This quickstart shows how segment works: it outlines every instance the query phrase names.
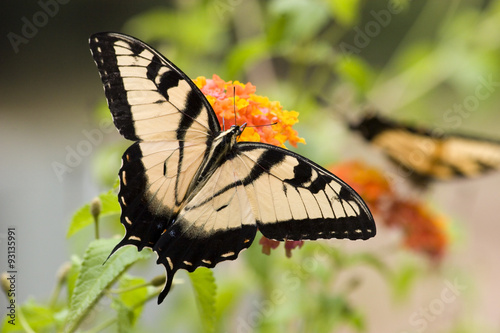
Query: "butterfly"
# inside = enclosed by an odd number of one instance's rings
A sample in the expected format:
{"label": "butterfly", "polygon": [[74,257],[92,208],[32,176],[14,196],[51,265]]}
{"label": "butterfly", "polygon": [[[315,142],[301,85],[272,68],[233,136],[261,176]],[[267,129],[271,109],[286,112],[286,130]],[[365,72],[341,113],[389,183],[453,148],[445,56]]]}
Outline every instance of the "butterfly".
{"label": "butterfly", "polygon": [[405,175],[410,175],[412,181],[423,188],[430,182],[436,180],[450,180],[462,177],[474,177],[491,170],[500,169],[500,142],[481,138],[457,134],[445,134],[441,131],[415,127],[393,121],[373,113],[367,113],[358,123],[350,123],[350,129],[360,132],[365,139],[381,149],[391,160],[401,167]]}
{"label": "butterfly", "polygon": [[375,235],[376,229],[372,215],[361,197],[349,186],[333,174],[311,161],[293,152],[269,144],[250,142],[236,142],[246,124],[221,130],[216,114],[203,94],[183,72],[153,48],[133,37],[117,33],[98,33],[91,36],[89,41],[91,52],[99,71],[115,126],[125,138],[135,142],[123,153],[118,198],[121,208],[121,222],[126,230],[125,236],[116,246],[110,255],[125,245],[135,245],[139,251],[147,246],[158,254],[157,263],[165,266],[167,276],[165,285],[157,300],[159,305],[169,292],[175,272],[181,268],[191,272],[200,266],[212,268],[221,261],[236,259],[239,253],[250,246],[258,230],[268,238],[278,240],[297,240],[325,238],[367,239]]}

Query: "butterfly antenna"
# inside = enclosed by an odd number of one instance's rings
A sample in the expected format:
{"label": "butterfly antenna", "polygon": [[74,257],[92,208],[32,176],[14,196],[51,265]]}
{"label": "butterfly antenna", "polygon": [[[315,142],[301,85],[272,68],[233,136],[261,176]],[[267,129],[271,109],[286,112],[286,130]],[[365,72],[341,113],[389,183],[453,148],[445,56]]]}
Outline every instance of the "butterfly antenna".
{"label": "butterfly antenna", "polygon": [[[235,126],[236,124],[237,113],[236,110],[236,101],[235,97],[236,97],[235,87],[233,84],[233,104],[234,120]],[[270,124],[254,125],[250,126],[244,126],[246,127],[250,127],[257,128],[255,127],[273,126],[275,125],[279,122],[275,122]]]}
{"label": "butterfly antenna", "polygon": [[246,127],[251,127],[255,128],[258,127],[273,126],[278,124],[278,122],[275,122],[270,124],[266,124],[256,125],[248,126]]}
{"label": "butterfly antenna", "polygon": [[236,126],[236,107],[235,92],[235,87],[233,84],[233,106],[234,118],[234,122]]}

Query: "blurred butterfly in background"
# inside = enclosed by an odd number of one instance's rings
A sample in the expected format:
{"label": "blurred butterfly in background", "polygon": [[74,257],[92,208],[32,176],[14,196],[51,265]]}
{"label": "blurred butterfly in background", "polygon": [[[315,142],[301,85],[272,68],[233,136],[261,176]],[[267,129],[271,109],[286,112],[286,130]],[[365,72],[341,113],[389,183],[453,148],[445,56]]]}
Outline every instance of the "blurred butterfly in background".
{"label": "blurred butterfly in background", "polygon": [[412,181],[423,188],[430,182],[436,180],[446,181],[464,177],[474,177],[491,170],[500,169],[500,142],[496,141],[458,134],[443,134],[428,129],[415,127],[393,121],[373,113],[368,113],[357,123],[351,122],[349,125],[352,130],[357,131],[368,141],[379,148],[395,163],[403,168],[406,174],[410,175]]}
{"label": "blurred butterfly in background", "polygon": [[167,278],[165,286],[158,299],[161,304],[171,287],[173,277],[178,268],[192,272],[199,266],[212,267],[222,261],[236,259],[240,251],[250,246],[258,228],[266,238],[277,240],[299,240],[325,238],[367,239],[375,235],[376,227],[370,211],[359,195],[339,178],[315,163],[295,153],[269,144],[250,142],[236,142],[246,124],[221,131],[216,115],[204,95],[182,71],[150,46],[132,37],[117,33],[99,33],[90,37],[90,48],[102,80],[108,104],[116,127],[125,138],[135,142],[123,154],[118,198],[121,206],[121,223],[125,226],[126,234],[111,253],[126,245],[135,245],[140,251],[145,247],[152,248],[158,255],[157,263],[165,266]]}

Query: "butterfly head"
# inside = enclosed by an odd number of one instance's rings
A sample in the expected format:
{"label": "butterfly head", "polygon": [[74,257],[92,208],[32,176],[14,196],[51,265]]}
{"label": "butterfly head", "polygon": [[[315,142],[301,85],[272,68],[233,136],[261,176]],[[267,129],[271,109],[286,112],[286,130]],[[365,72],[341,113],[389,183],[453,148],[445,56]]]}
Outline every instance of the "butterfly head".
{"label": "butterfly head", "polygon": [[240,126],[236,125],[232,125],[230,129],[230,131],[234,132],[235,136],[238,137],[242,134],[243,130],[246,128],[247,124],[248,123],[244,123],[244,124]]}
{"label": "butterfly head", "polygon": [[238,137],[242,134],[243,131],[246,126],[246,123],[240,126],[236,125],[232,125],[228,130],[218,133],[220,134],[215,138],[213,143],[214,147],[219,147],[224,150],[230,150],[237,142]]}

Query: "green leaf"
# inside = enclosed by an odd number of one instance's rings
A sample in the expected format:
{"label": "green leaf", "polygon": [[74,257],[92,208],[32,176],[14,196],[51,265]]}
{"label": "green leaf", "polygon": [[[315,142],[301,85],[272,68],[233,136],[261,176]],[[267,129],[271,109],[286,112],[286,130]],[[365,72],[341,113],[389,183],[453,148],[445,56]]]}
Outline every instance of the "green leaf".
{"label": "green leaf", "polygon": [[133,325],[134,318],[133,310],[131,309],[118,299],[114,299],[112,303],[112,307],[117,311],[117,333],[130,333],[134,331],[132,329]]}
{"label": "green leaf", "polygon": [[92,308],[102,295],[103,291],[109,288],[118,277],[131,265],[139,260],[150,258],[151,251],[138,252],[136,247],[126,247],[117,252],[106,261],[109,254],[116,244],[116,239],[100,239],[92,242],[86,250],[79,275],[76,282],[70,304],[70,311],[64,332],[73,332],[78,326],[81,321]]}
{"label": "green leaf", "polygon": [[76,282],[82,265],[82,259],[79,257],[75,255],[74,254],[71,258],[71,267],[67,277],[66,283],[67,285],[67,290],[68,302],[71,300]]}
{"label": "green leaf", "polygon": [[414,264],[404,263],[391,275],[391,281],[390,285],[392,288],[395,298],[400,301],[407,297],[412,288],[415,284],[416,278],[421,274],[419,267]]}
{"label": "green leaf", "polygon": [[329,0],[332,15],[341,25],[348,26],[352,26],[358,20],[360,12],[360,0]]}
{"label": "green leaf", "polygon": [[[214,20],[218,15],[204,5],[198,5],[188,9],[179,9],[175,10],[167,8],[157,8],[143,12],[135,16],[126,23],[124,27],[124,31],[128,31],[146,41],[152,41],[156,40],[165,41],[169,41],[169,51],[180,52],[178,56],[190,57],[189,53],[202,54],[207,54],[221,47],[224,42],[224,34],[221,33],[224,26],[223,24],[216,24]],[[177,65],[183,68],[182,59],[180,64],[176,61]]]}
{"label": "green leaf", "polygon": [[[327,23],[329,18],[329,13],[327,5],[321,1],[297,0],[276,0],[270,3],[269,10],[280,22],[283,26],[283,33],[281,41],[285,41],[288,43],[297,43],[314,38],[324,27]],[[285,16],[285,20],[281,19]]]}
{"label": "green leaf", "polygon": [[216,310],[215,306],[216,288],[215,280],[212,272],[210,269],[203,267],[199,267],[194,272],[189,274],[193,287],[197,304],[205,332],[215,332],[215,314]]}
{"label": "green leaf", "polygon": [[317,308],[313,308],[314,313],[311,313],[311,321],[316,324],[315,331],[336,331],[332,328],[338,328],[346,324],[350,326],[355,330],[359,332],[366,330],[366,324],[364,318],[349,302],[346,296],[340,295],[331,296],[326,294],[322,295],[318,295],[316,299],[317,304],[316,305]]}
{"label": "green leaf", "polygon": [[352,55],[347,57],[340,57],[335,69],[336,69],[337,73],[341,76],[347,81],[351,82],[357,89],[361,94],[366,93],[372,85],[374,80],[374,75],[369,65],[361,58],[357,56]]}
{"label": "green leaf", "polygon": [[260,37],[248,39],[244,41],[238,43],[229,53],[226,61],[228,73],[227,75],[230,77],[234,77],[240,74],[243,70],[243,68],[247,67],[261,59],[265,58],[269,53],[269,46],[265,38],[258,36]]}
{"label": "green leaf", "polygon": [[[122,289],[132,289],[127,291],[120,293],[120,299],[123,305],[134,311],[131,314],[131,324],[133,325],[142,312],[143,308],[143,304],[140,304],[148,298],[148,291],[146,285],[145,287],[146,282],[143,278],[135,277],[125,276],[120,279],[119,288]],[[140,286],[144,285],[143,287],[133,289],[134,286]]]}
{"label": "green leaf", "polygon": [[[4,319],[1,331],[6,333],[9,332],[28,332],[31,327],[31,331],[42,332],[55,331],[56,327],[55,328],[54,312],[49,307],[38,304],[33,300],[29,300],[19,308],[16,309],[16,315],[14,325],[8,322],[13,319],[8,316],[4,316]],[[23,326],[22,321],[25,321],[29,326],[29,328]]]}
{"label": "green leaf", "polygon": [[[86,204],[77,211],[74,215],[71,221],[66,237],[68,238],[80,230],[94,223],[94,220],[90,212],[90,204]],[[103,193],[98,196],[100,198],[102,206],[101,207],[100,217],[109,216],[115,214],[120,214],[121,210],[118,201],[117,196],[112,189],[109,192]]]}
{"label": "green leaf", "polygon": [[117,174],[117,170],[119,170],[121,165],[121,156],[129,144],[128,142],[120,141],[119,142],[100,147],[93,156],[92,165],[92,174],[95,176],[98,183],[106,187],[112,187],[118,179]]}

